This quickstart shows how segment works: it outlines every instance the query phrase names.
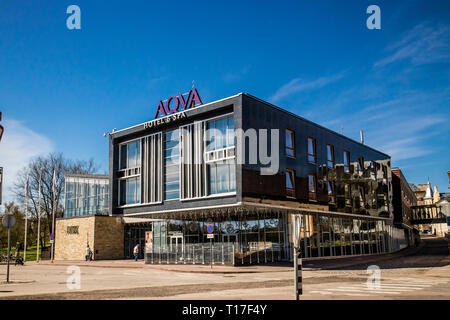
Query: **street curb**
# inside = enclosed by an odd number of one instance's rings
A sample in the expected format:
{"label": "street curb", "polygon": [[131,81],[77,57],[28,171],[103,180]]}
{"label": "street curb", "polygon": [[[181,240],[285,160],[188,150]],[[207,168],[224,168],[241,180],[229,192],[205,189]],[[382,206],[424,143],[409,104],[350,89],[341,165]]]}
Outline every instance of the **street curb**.
{"label": "street curb", "polygon": [[[345,265],[332,266],[328,267],[319,268],[309,267],[303,269],[305,270],[311,271],[318,270],[329,270],[345,268],[362,266],[373,263],[379,262],[383,262],[398,258],[406,257],[415,254],[421,250],[425,246],[422,241],[418,246],[414,248],[408,247],[393,253],[389,253],[384,255],[380,255],[374,256],[374,259],[369,259],[363,262],[352,263]],[[407,252],[404,252],[409,249],[411,249]]]}
{"label": "street curb", "polygon": [[[158,267],[154,265],[138,264],[140,265],[94,265],[75,263],[71,264],[54,262],[42,262],[35,265],[66,266],[73,265],[81,267],[114,268],[122,268],[145,269],[170,272],[189,273],[228,274],[245,274],[256,273],[279,272],[289,272],[293,271],[293,267],[289,266],[285,266],[286,270],[240,270],[235,268],[242,268],[240,267],[230,267],[230,270],[183,270],[171,268]],[[302,270],[307,271],[329,270],[347,268],[352,267],[356,267],[378,262],[383,262],[394,259],[409,256],[415,254],[425,246],[423,241],[415,248],[408,247],[393,253],[382,255],[374,255],[372,259],[368,259],[362,262],[361,261],[344,264],[338,264],[330,266],[320,267],[309,267],[305,266]],[[349,260],[355,256],[348,256]],[[318,262],[319,264],[321,260],[313,260]],[[309,264],[305,260],[305,265]],[[347,259],[345,257],[338,259]]]}

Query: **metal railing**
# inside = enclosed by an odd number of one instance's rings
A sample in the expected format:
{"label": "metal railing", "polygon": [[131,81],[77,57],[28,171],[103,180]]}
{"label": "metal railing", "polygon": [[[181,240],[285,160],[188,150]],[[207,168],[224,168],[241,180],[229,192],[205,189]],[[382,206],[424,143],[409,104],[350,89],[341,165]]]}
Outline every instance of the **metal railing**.
{"label": "metal railing", "polygon": [[154,264],[229,264],[234,265],[234,254],[235,248],[233,243],[206,243],[204,244],[199,244],[167,245],[163,247],[156,248],[152,248],[151,252],[147,249],[144,256],[145,258],[145,263]]}

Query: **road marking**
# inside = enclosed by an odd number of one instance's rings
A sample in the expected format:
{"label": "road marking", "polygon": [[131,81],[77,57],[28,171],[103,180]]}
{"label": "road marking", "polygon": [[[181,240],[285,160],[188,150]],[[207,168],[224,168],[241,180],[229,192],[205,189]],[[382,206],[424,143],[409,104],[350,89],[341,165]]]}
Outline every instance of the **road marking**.
{"label": "road marking", "polygon": [[[336,294],[362,296],[370,296],[370,293],[375,294],[399,294],[407,292],[422,290],[436,285],[449,282],[448,280],[419,280],[407,278],[405,279],[398,279],[394,279],[396,280],[381,283],[379,288],[369,288],[366,283],[360,283],[352,285],[342,286],[335,288],[326,289],[319,291],[310,291],[313,293],[317,293],[325,295]],[[398,281],[405,280],[409,281],[409,283],[402,283]]]}
{"label": "road marking", "polygon": [[[381,289],[367,289],[367,288],[362,290],[364,290],[366,291],[362,291],[363,292],[367,293],[370,292],[377,293],[396,294],[400,294],[401,292],[388,291],[384,291]],[[345,289],[345,287],[338,287],[343,289],[325,289],[329,291],[347,292],[352,291],[361,292],[361,291],[362,289],[352,288],[353,289]]]}
{"label": "road marking", "polygon": [[392,287],[385,288],[382,286],[381,286],[378,288],[368,288],[364,286],[356,286],[352,287],[338,287],[340,288],[347,289],[351,288],[352,289],[358,289],[358,287],[363,290],[365,290],[371,292],[381,291],[385,290],[398,291],[407,291],[416,290],[418,289],[404,288],[390,288]]}
{"label": "road marking", "polygon": [[[398,285],[387,285],[381,284],[379,288],[395,289],[404,290],[402,291],[420,290],[425,289],[422,287],[406,287]],[[350,287],[359,287],[366,288],[371,290],[372,289],[366,286],[368,285],[362,284],[358,285],[354,285]],[[349,288],[347,287],[342,287],[345,288]],[[375,288],[376,290],[376,287]]]}

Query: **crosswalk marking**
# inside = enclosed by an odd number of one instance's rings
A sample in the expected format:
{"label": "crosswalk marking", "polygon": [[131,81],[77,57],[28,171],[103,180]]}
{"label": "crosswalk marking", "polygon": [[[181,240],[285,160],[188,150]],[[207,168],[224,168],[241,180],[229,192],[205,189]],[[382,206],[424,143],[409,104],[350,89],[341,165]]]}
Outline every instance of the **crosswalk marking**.
{"label": "crosswalk marking", "polygon": [[[316,293],[324,295],[329,295],[336,294],[350,296],[371,296],[371,294],[400,294],[406,292],[416,291],[431,287],[435,285],[444,284],[448,283],[450,280],[421,280],[406,278],[397,278],[386,282],[382,282],[379,287],[369,288],[366,283],[359,283],[351,285],[345,285],[334,288],[310,291],[310,293]],[[406,282],[399,282],[404,281]]]}

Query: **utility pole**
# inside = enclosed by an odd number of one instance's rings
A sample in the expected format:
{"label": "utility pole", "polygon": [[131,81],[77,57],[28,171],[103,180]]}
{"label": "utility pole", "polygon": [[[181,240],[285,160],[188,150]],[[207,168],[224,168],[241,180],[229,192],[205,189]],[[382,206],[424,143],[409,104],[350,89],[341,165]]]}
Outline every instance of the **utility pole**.
{"label": "utility pole", "polygon": [[11,246],[10,242],[11,238],[11,228],[14,227],[16,223],[16,219],[14,215],[8,213],[3,216],[2,223],[4,227],[8,228],[8,241],[7,260],[7,280],[6,278],[7,283],[9,283],[10,259],[10,254]]}
{"label": "utility pole", "polygon": [[39,177],[39,186],[38,205],[38,221],[37,240],[37,252],[36,261],[39,262],[39,252],[40,234],[40,225],[41,207],[41,182],[42,170]]}
{"label": "utility pole", "polygon": [[54,252],[55,232],[55,200],[56,182],[56,164],[53,172],[52,185],[52,236],[50,242],[51,240],[51,261],[53,264],[54,258]]}
{"label": "utility pole", "polygon": [[27,174],[27,179],[25,189],[25,218],[24,245],[24,262],[26,262],[26,258],[27,242],[27,230],[28,212],[28,197],[29,179],[29,174]]}

